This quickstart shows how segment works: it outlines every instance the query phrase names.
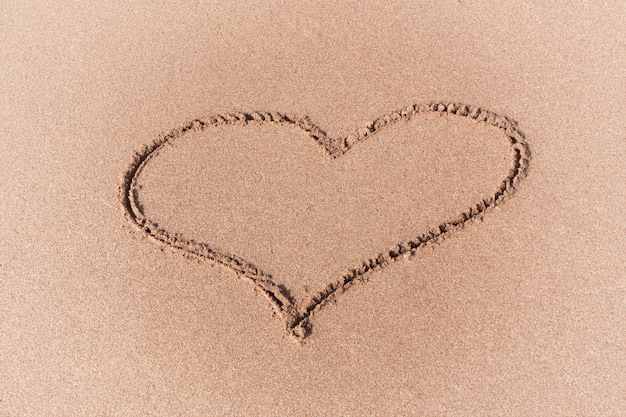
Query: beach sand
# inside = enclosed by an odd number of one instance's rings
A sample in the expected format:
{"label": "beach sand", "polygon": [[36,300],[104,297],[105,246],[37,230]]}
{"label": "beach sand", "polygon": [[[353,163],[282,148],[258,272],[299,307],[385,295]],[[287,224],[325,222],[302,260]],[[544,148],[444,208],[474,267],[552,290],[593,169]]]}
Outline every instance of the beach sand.
{"label": "beach sand", "polygon": [[145,3],[5,5],[0,23],[0,415],[170,416],[477,415],[619,416],[626,410],[626,243],[625,208],[626,8],[622,3],[553,2],[543,5],[449,0],[435,2],[325,2],[290,4],[271,2],[202,5],[192,1]]}

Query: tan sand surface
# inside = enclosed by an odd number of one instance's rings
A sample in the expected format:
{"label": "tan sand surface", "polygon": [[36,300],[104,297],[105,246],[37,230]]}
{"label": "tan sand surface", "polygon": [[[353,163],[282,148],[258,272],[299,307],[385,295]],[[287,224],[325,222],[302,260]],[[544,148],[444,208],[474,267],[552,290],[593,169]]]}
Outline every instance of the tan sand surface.
{"label": "tan sand surface", "polygon": [[340,415],[527,416],[621,416],[626,411],[626,125],[626,5],[619,1],[481,2],[467,0],[364,2],[185,2],[54,2],[4,2],[0,10],[0,416],[315,416]]}

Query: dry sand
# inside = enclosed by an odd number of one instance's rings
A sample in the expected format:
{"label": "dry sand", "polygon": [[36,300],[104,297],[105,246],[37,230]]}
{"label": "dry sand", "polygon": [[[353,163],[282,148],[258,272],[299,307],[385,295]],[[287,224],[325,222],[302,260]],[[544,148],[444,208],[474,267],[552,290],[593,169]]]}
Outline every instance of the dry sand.
{"label": "dry sand", "polygon": [[622,3],[551,2],[543,5],[461,1],[432,2],[302,3],[157,4],[57,5],[3,5],[0,22],[0,416],[121,415],[295,415],[564,415],[620,416],[626,411],[626,212],[625,208],[626,8]]}

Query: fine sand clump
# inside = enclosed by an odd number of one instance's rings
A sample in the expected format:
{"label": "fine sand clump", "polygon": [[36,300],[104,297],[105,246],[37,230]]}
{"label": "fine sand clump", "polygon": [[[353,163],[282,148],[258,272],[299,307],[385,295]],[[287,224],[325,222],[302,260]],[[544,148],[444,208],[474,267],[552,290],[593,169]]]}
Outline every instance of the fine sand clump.
{"label": "fine sand clump", "polygon": [[[120,191],[120,201],[127,219],[142,235],[191,257],[213,261],[231,268],[238,275],[245,278],[266,295],[278,317],[283,321],[287,333],[301,341],[308,334],[313,313],[354,284],[365,281],[371,272],[383,268],[392,262],[412,256],[424,248],[438,244],[504,202],[514,193],[519,182],[526,174],[530,156],[524,135],[518,128],[516,122],[508,118],[480,108],[460,103],[436,103],[416,104],[386,114],[361,127],[344,137],[332,137],[306,117],[274,112],[245,112],[221,114],[203,119],[195,119],[164,134],[135,154],[133,161],[124,173]],[[283,126],[299,129],[316,142],[330,159],[338,159],[358,144],[374,136],[386,128],[406,122],[417,117],[435,115],[454,120],[468,120],[496,130],[507,144],[510,155],[508,173],[499,184],[494,184],[493,193],[482,197],[472,205],[439,223],[397,242],[393,246],[355,264],[339,277],[335,278],[316,293],[300,300],[296,299],[280,279],[244,258],[182,234],[173,232],[146,216],[141,200],[141,188],[139,181],[143,170],[169,146],[181,138],[195,132],[202,132],[212,128],[228,126]]]}

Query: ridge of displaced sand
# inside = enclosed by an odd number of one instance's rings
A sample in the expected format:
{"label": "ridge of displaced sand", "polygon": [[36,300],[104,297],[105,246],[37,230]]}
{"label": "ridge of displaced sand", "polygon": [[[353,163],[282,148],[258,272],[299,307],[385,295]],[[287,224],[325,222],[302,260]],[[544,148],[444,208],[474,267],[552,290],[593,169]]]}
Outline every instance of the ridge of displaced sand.
{"label": "ridge of displaced sand", "polygon": [[[195,119],[157,137],[151,144],[144,147],[134,155],[133,161],[123,174],[120,190],[120,201],[126,217],[142,235],[189,256],[213,261],[231,268],[238,275],[249,280],[267,296],[276,314],[284,323],[287,333],[299,340],[303,340],[309,332],[311,316],[325,304],[356,283],[365,281],[371,272],[382,268],[394,261],[415,255],[422,248],[438,244],[504,202],[514,193],[519,182],[526,175],[530,158],[529,150],[524,136],[512,119],[467,104],[434,102],[426,104],[415,104],[386,114],[344,137],[333,138],[305,117],[273,112],[245,112],[221,114],[204,119]],[[153,158],[157,156],[163,147],[190,132],[201,131],[215,126],[275,124],[300,128],[320,146],[330,158],[337,159],[358,143],[366,140],[385,127],[410,120],[414,115],[434,113],[447,117],[456,117],[468,119],[499,129],[510,145],[511,163],[508,175],[503,179],[493,194],[482,199],[461,213],[420,234],[359,263],[338,279],[330,283],[319,293],[300,303],[290,297],[286,287],[275,281],[272,276],[246,260],[235,255],[223,252],[207,244],[169,232],[145,217],[138,201],[137,180],[143,168]]]}

